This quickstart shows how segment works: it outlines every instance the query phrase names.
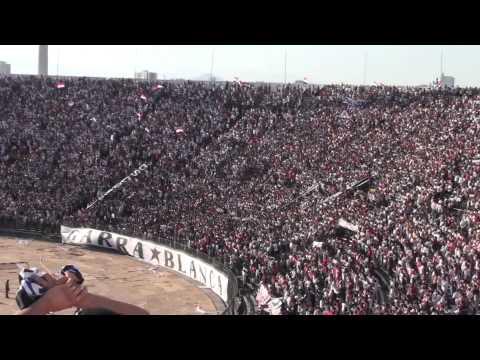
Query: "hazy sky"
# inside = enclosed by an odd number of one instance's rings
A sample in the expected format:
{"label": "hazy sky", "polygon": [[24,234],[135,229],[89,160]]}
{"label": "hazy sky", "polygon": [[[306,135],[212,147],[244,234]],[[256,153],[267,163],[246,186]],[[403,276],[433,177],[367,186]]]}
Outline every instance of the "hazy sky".
{"label": "hazy sky", "polygon": [[[339,83],[362,84],[364,76],[364,61],[366,56],[366,83],[382,82],[386,84],[405,85],[415,85],[428,84],[440,75],[440,56],[442,49],[444,54],[444,73],[456,77],[456,86],[480,86],[480,45],[367,45],[336,46],[332,45],[291,45],[287,46],[235,45],[216,46],[200,45],[182,45],[176,46],[144,45],[51,45],[49,48],[49,74],[57,75],[57,58],[59,74],[64,75],[114,77],[132,77],[134,72],[146,69],[158,73],[159,77],[194,79],[210,73],[212,54],[214,49],[213,74],[225,80],[232,80],[236,76],[245,81],[262,81],[283,82],[285,50],[287,53],[287,81],[293,81],[307,77],[309,82],[322,84]],[[33,74],[37,73],[38,45],[0,45],[0,59],[11,64],[12,73]]]}

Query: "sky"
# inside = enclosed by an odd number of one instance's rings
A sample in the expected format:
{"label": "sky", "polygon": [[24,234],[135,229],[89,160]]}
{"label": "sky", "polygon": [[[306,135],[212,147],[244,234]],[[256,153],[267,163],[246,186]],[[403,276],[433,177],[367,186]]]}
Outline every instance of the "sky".
{"label": "sky", "polygon": [[[480,86],[480,46],[475,45],[284,45],[104,45],[49,45],[49,74],[68,76],[132,77],[135,71],[147,70],[158,73],[158,78],[172,78],[195,79],[210,73],[213,53],[213,75],[222,79],[231,81],[235,76],[244,81],[284,82],[285,52],[287,81],[292,82],[306,78],[308,82],[322,84],[363,84],[372,85],[376,82],[392,85],[418,85],[429,84],[440,75],[440,58],[443,51],[443,68],[446,75],[454,76],[458,86]],[[0,45],[0,61],[10,62],[12,74],[36,74],[38,67],[38,45]]]}

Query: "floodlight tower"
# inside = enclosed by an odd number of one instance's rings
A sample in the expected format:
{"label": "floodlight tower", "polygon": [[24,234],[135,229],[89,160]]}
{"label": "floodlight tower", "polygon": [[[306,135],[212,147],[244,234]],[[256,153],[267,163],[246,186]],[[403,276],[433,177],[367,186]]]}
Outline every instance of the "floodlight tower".
{"label": "floodlight tower", "polygon": [[48,45],[39,45],[39,49],[38,68],[38,75],[43,76],[47,76],[48,74]]}
{"label": "floodlight tower", "polygon": [[440,63],[440,75],[441,79],[442,79],[444,75],[443,68],[443,48],[441,52]]}

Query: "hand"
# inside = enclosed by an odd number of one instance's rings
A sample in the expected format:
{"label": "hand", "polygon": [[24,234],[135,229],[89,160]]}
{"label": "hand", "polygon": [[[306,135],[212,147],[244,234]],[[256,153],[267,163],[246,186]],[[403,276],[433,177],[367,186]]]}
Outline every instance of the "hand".
{"label": "hand", "polygon": [[87,293],[85,288],[76,284],[72,279],[68,279],[65,284],[59,285],[49,289],[43,297],[38,300],[38,302],[41,302],[45,309],[49,312],[54,312],[59,311],[70,308],[74,306],[85,298]]}
{"label": "hand", "polygon": [[66,279],[71,279],[75,284],[79,284],[80,280],[75,273],[68,271],[70,272],[66,272],[65,275]]}
{"label": "hand", "polygon": [[93,294],[89,293],[87,287],[85,286],[77,285],[79,286],[83,289],[81,294],[75,300],[74,306],[78,308],[87,308],[91,301],[92,295]]}
{"label": "hand", "polygon": [[65,277],[56,278],[50,274],[49,275],[48,273],[43,276],[42,277],[37,279],[36,282],[43,287],[47,289],[50,289],[56,286],[60,285],[65,284],[68,279]]}

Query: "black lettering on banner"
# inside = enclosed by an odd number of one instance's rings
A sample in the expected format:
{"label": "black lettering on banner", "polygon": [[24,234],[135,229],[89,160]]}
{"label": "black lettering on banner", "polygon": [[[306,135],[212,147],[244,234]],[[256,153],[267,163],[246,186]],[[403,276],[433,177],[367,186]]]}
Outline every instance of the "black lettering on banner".
{"label": "black lettering on banner", "polygon": [[81,237],[80,242],[83,242],[85,239],[85,243],[93,244],[92,243],[91,235],[93,231],[93,230],[88,230],[86,234],[85,234]]}
{"label": "black lettering on banner", "polygon": [[103,243],[104,241],[107,245],[107,246],[111,248],[113,246],[107,241],[112,238],[112,234],[108,232],[101,232],[98,237],[98,243],[100,246],[104,246]]}
{"label": "black lettering on banner", "polygon": [[128,252],[126,249],[125,245],[127,244],[128,240],[127,238],[119,237],[117,237],[116,240],[116,244],[117,250],[125,254],[128,254]]}
{"label": "black lettering on banner", "polygon": [[217,281],[218,279],[217,285],[219,289],[220,297],[222,294],[222,289],[223,291],[222,287],[221,278],[220,274],[218,274],[218,278]]}
{"label": "black lettering on banner", "polygon": [[212,278],[213,270],[210,270],[209,277],[209,285],[213,290],[214,286],[212,280]]}
{"label": "black lettering on banner", "polygon": [[133,255],[134,257],[136,253],[138,253],[138,257],[142,259],[144,259],[143,252],[143,245],[141,241],[138,241],[133,251]]}
{"label": "black lettering on banner", "polygon": [[179,270],[178,271],[183,273],[186,274],[186,270],[185,272],[182,268],[181,255],[180,253],[177,253],[178,265]]}
{"label": "black lettering on banner", "polygon": [[190,265],[190,269],[189,273],[191,278],[192,276],[192,271],[193,273],[193,277],[196,281],[196,275],[195,262],[192,260],[191,260]]}
{"label": "black lettering on banner", "polygon": [[206,273],[204,269],[203,270],[201,266],[199,266],[200,273],[203,279],[202,283],[203,282],[205,284],[207,284]]}
{"label": "black lettering on banner", "polygon": [[75,229],[73,230],[69,233],[67,237],[67,241],[72,241],[73,243],[76,239],[76,238],[75,234],[79,232],[79,230]]}
{"label": "black lettering on banner", "polygon": [[168,268],[173,268],[174,266],[173,259],[173,255],[170,251],[166,250],[164,251],[165,255],[165,266],[170,267]]}

